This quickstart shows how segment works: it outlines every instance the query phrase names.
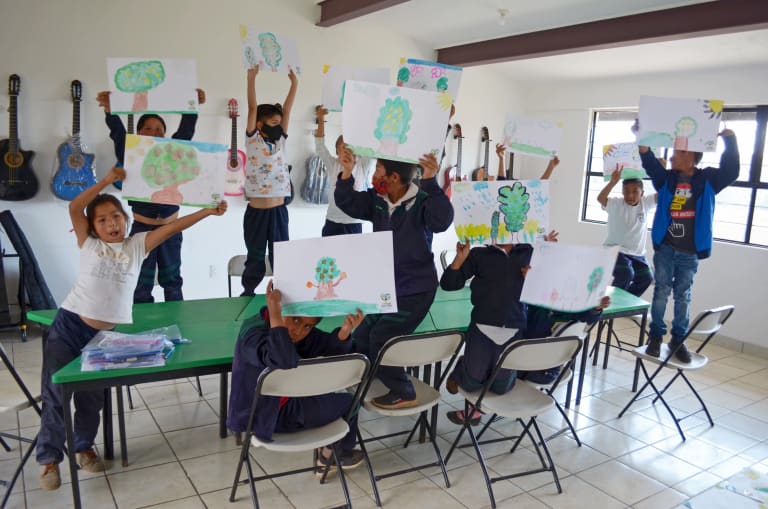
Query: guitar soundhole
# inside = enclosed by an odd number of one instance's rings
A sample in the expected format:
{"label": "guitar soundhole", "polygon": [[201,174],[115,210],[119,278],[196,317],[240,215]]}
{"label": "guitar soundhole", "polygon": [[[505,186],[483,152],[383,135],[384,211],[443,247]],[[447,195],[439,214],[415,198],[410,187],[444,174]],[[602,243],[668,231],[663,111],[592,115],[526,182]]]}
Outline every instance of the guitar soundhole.
{"label": "guitar soundhole", "polygon": [[10,152],[5,154],[4,161],[6,165],[11,169],[15,169],[21,167],[24,161],[24,159],[21,153],[12,153]]}
{"label": "guitar soundhole", "polygon": [[236,159],[232,159],[229,161],[229,165],[232,170],[237,169],[238,165],[238,161]]}
{"label": "guitar soundhole", "polygon": [[67,157],[67,162],[70,168],[75,169],[80,169],[84,164],[84,159],[82,155],[78,154],[72,154]]}

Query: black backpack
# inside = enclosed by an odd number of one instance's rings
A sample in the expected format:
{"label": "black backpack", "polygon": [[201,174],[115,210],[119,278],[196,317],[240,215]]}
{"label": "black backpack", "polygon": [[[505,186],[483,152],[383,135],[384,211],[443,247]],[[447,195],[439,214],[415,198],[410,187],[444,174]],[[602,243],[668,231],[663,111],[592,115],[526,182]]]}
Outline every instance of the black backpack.
{"label": "black backpack", "polygon": [[309,157],[306,164],[306,175],[300,193],[303,200],[309,203],[318,204],[327,204],[329,199],[330,186],[330,182],[327,168],[319,156],[315,154]]}

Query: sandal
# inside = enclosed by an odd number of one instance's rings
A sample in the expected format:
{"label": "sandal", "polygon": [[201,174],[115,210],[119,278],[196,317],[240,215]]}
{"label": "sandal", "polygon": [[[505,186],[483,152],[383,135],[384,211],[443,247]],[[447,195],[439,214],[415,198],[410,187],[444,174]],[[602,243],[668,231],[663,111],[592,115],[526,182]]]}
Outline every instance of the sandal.
{"label": "sandal", "polygon": [[[462,410],[454,410],[456,411],[451,411],[446,414],[449,420],[453,423],[459,425],[463,425],[465,421],[465,412]],[[483,413],[478,410],[473,409],[470,415],[469,422],[470,426],[476,426],[480,424]]]}

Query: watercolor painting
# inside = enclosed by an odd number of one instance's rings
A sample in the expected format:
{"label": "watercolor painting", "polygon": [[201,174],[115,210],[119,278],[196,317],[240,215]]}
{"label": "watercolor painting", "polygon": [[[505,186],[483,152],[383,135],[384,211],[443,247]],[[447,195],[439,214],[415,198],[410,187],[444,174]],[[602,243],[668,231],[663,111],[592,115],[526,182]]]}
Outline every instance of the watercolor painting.
{"label": "watercolor painting", "polygon": [[397,76],[397,85],[403,87],[440,92],[444,94],[443,99],[450,106],[458,94],[463,69],[459,67],[425,60],[401,58]]}
{"label": "watercolor painting", "polygon": [[244,25],[239,25],[241,45],[241,53],[243,65],[247,69],[256,65],[260,65],[260,70],[266,71],[287,73],[292,69],[297,75],[301,73],[301,65],[299,53],[294,39],[267,31],[263,31]]}
{"label": "watercolor painting", "polygon": [[540,180],[526,181],[469,181],[452,183],[452,202],[454,210],[454,227],[458,238],[468,241],[472,244],[491,244],[532,243],[543,238],[549,230],[549,195],[548,182]]}
{"label": "watercolor painting", "polygon": [[225,184],[225,165],[228,158],[228,149],[226,145],[142,136],[127,134],[126,139],[124,168],[127,174],[122,190],[124,199],[164,204],[204,207],[214,207],[223,199]]}
{"label": "watercolor painting", "polygon": [[383,84],[385,85],[389,83],[390,70],[386,68],[374,68],[331,65],[327,64],[323,66],[323,78],[321,102],[329,111],[342,111],[343,104],[344,86],[346,80],[352,80]]}
{"label": "watercolor painting", "polygon": [[502,143],[509,152],[517,153],[550,159],[559,152],[562,136],[563,127],[560,123],[539,119],[518,116],[508,113],[505,120]]}
{"label": "watercolor painting", "polygon": [[357,234],[279,242],[275,243],[274,286],[282,292],[283,316],[337,316],[355,313],[358,308],[365,313],[392,313],[397,311],[394,275],[394,262],[391,231],[364,234]]}
{"label": "watercolor painting", "polygon": [[683,99],[641,96],[638,117],[639,122],[638,145],[672,148],[682,150],[705,152],[712,152],[716,150],[717,140],[723,109],[723,101],[711,99]]}
{"label": "watercolor painting", "polygon": [[637,143],[633,142],[627,143],[617,143],[603,146],[603,173],[605,181],[609,181],[613,173],[619,168],[622,179],[644,179],[648,177],[642,166],[642,162],[639,153]]}
{"label": "watercolor painting", "polygon": [[183,113],[196,112],[198,108],[196,86],[197,88],[196,63],[193,59],[135,58],[107,58],[107,67],[111,112],[115,114],[160,113]]}
{"label": "watercolor painting", "polygon": [[450,104],[444,105],[439,93],[352,80],[345,81],[344,103],[342,113],[343,134],[345,141],[357,155],[372,158],[380,158],[416,163],[425,153],[440,154],[445,138],[445,127],[448,123]]}
{"label": "watercolor painting", "polygon": [[525,280],[520,300],[526,303],[564,312],[581,312],[598,306],[609,285],[619,246],[614,247],[573,245],[556,242],[541,242],[536,245]]}

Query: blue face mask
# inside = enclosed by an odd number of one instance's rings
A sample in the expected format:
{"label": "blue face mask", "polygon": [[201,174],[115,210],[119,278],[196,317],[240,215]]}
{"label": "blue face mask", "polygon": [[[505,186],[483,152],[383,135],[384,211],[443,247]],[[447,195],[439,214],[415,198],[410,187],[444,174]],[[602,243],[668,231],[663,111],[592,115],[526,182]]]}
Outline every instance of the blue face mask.
{"label": "blue face mask", "polygon": [[274,126],[264,125],[263,124],[262,131],[266,136],[267,141],[274,143],[278,141],[283,137],[284,133],[282,126],[278,125]]}

